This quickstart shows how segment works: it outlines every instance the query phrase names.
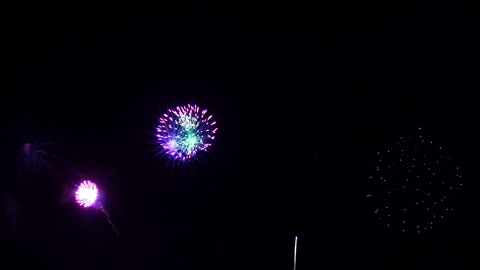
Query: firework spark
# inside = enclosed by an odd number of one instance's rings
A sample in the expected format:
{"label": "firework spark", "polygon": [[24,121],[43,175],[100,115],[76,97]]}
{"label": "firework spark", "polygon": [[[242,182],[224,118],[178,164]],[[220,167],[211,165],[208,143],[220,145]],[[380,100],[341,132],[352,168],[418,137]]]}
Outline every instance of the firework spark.
{"label": "firework spark", "polygon": [[103,206],[102,204],[100,207],[100,208],[105,215],[106,218],[109,223],[112,227],[112,229],[116,235],[121,239],[119,240],[123,240],[120,238],[120,233],[119,235],[118,231],[114,225],[111,219],[109,214],[107,212]]}
{"label": "firework spark", "polygon": [[76,200],[78,204],[86,208],[92,206],[95,202],[97,198],[98,192],[98,190],[96,184],[88,180],[84,180],[80,185],[77,190],[76,193]]}
{"label": "firework spark", "polygon": [[98,189],[95,183],[88,180],[84,180],[77,189],[76,194],[76,200],[78,204],[86,208],[94,205],[102,211],[105,215],[106,219],[112,227],[112,229],[115,233],[121,240],[120,236],[110,217],[110,216],[101,202],[96,203],[98,195]]}
{"label": "firework spark", "polygon": [[161,148],[161,151],[175,160],[185,161],[195,157],[198,151],[205,151],[211,146],[215,139],[215,134],[218,129],[214,127],[216,122],[212,120],[212,115],[207,116],[207,109],[202,110],[196,105],[189,105],[184,106],[177,106],[176,109],[169,109],[159,120],[156,136]]}
{"label": "firework spark", "polygon": [[433,228],[434,224],[441,223],[452,211],[456,191],[462,186],[460,168],[454,164],[441,147],[436,145],[430,140],[420,135],[409,137],[401,137],[390,147],[386,151],[377,153],[378,158],[374,163],[374,173],[369,178],[370,191],[366,196],[375,202],[374,211],[379,220],[389,228],[403,232],[412,232],[419,233]]}
{"label": "firework spark", "polygon": [[64,163],[62,159],[55,154],[57,148],[60,144],[55,137],[55,132],[49,128],[45,128],[41,125],[36,124],[29,121],[19,121],[18,127],[15,127],[16,132],[14,135],[17,142],[12,144],[17,147],[11,149],[11,157],[17,171],[19,180],[33,183],[34,178],[45,175],[52,176],[59,178],[61,177],[59,169]]}

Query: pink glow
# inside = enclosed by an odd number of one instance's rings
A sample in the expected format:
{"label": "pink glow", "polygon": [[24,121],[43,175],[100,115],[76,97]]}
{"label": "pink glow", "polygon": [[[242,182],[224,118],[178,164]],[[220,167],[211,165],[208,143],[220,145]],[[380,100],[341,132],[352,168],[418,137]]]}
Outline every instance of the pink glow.
{"label": "pink glow", "polygon": [[96,184],[88,180],[84,180],[80,185],[76,192],[76,201],[82,206],[86,208],[92,206],[95,202],[98,194],[98,190]]}

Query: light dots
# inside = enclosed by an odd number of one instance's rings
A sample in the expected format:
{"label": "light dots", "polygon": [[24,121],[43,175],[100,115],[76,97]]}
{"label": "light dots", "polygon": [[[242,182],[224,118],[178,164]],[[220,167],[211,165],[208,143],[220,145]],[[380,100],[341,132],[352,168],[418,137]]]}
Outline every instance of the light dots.
{"label": "light dots", "polygon": [[440,146],[436,146],[433,141],[419,134],[418,136],[408,137],[403,136],[384,151],[377,153],[377,160],[373,162],[373,172],[369,179],[368,197],[375,205],[375,214],[379,215],[379,220],[392,229],[405,232],[419,232],[431,229],[435,221],[446,219],[452,210],[451,204],[454,200],[455,192],[462,186],[459,166],[454,166],[452,161]]}

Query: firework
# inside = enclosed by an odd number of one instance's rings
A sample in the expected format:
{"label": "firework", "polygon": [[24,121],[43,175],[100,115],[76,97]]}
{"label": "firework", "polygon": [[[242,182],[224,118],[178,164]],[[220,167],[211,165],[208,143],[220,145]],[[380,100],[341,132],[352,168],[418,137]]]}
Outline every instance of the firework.
{"label": "firework", "polygon": [[76,200],[78,204],[86,208],[92,206],[95,202],[97,198],[98,192],[98,190],[96,184],[88,180],[84,180],[80,185],[77,190],[76,193]]}
{"label": "firework", "polygon": [[30,174],[39,173],[40,169],[44,169],[48,171],[53,172],[54,168],[54,161],[61,160],[47,150],[50,145],[50,143],[39,142],[35,141],[36,142],[27,142],[22,145],[18,160],[19,162],[19,171],[24,172]]}
{"label": "firework", "polygon": [[77,189],[76,194],[76,200],[78,204],[86,208],[94,205],[101,210],[104,214],[106,219],[112,227],[112,229],[119,238],[120,238],[118,231],[114,225],[111,219],[102,202],[96,203],[98,195],[98,189],[95,183],[88,180],[84,180]]}
{"label": "firework", "polygon": [[188,105],[184,106],[178,106],[174,109],[168,109],[167,113],[160,117],[156,135],[161,151],[175,160],[184,161],[188,160],[196,156],[198,151],[205,151],[211,146],[215,139],[215,134],[217,130],[215,127],[216,122],[212,120],[212,115],[207,116],[207,109],[202,110],[196,105]]}
{"label": "firework", "polygon": [[11,150],[12,159],[17,169],[18,176],[20,180],[29,180],[42,175],[48,175],[57,177],[61,177],[58,170],[63,161],[63,160],[54,154],[54,151],[59,144],[55,139],[53,131],[42,127],[29,121],[25,122],[19,121],[18,125],[15,129],[17,134],[15,134],[17,142],[11,145],[16,145],[15,149]]}
{"label": "firework", "polygon": [[462,186],[460,170],[445,153],[444,149],[440,146],[436,146],[432,141],[419,135],[410,137],[401,137],[390,147],[383,152],[378,152],[373,168],[374,172],[369,178],[369,191],[367,196],[370,200],[374,200],[374,212],[378,219],[389,228],[403,232],[412,232],[419,233],[433,228],[435,224],[441,223],[453,210],[454,193]]}

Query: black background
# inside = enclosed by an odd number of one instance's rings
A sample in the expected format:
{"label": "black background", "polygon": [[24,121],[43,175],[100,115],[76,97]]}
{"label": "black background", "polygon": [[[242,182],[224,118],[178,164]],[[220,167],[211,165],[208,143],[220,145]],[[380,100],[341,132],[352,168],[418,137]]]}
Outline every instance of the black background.
{"label": "black background", "polygon": [[[0,60],[1,188],[2,203],[1,260],[7,270],[23,266],[62,269],[292,269],[294,237],[298,236],[297,269],[461,269],[478,264],[478,161],[479,143],[478,74],[479,22],[474,9],[465,3],[430,2],[339,1],[278,3],[235,1],[103,1],[99,3],[63,2],[19,3],[1,8]],[[431,232],[418,235],[394,233],[377,224],[366,198],[366,185],[376,151],[382,151],[397,137],[415,133],[419,128],[461,165],[464,188],[458,195],[455,214]],[[150,151],[156,116],[166,108],[193,102],[206,109],[216,118],[219,131],[211,152],[186,167],[173,167]],[[14,160],[23,146],[22,128],[52,134],[48,139],[57,143],[50,151],[63,160],[55,163],[53,177],[41,168],[32,176],[20,179]],[[74,201],[75,184],[87,178],[99,184],[102,202],[119,233],[118,237],[99,208],[81,209]]]}

